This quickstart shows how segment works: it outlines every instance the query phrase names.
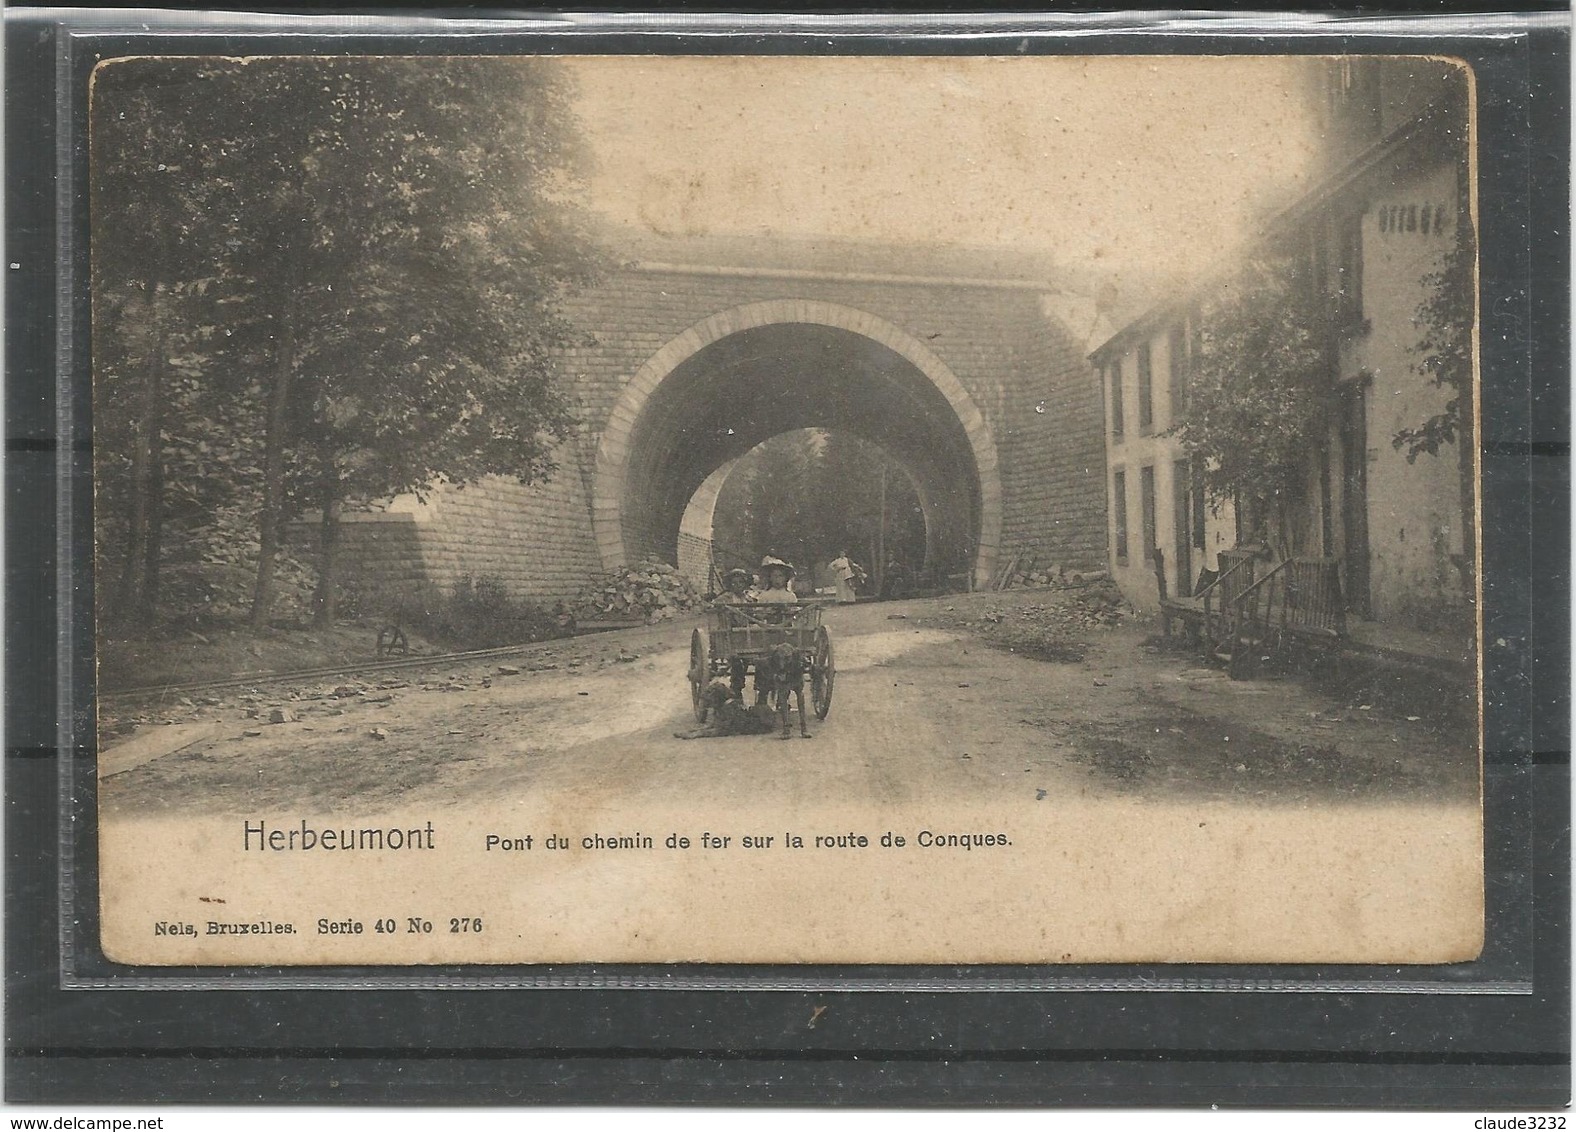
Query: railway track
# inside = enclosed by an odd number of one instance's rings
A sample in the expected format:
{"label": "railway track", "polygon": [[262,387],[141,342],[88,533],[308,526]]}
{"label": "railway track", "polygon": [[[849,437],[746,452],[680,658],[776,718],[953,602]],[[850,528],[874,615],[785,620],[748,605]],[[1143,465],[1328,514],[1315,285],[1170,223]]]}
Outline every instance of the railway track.
{"label": "railway track", "polygon": [[102,704],[124,703],[138,700],[314,680],[343,676],[401,671],[425,667],[446,666],[517,657],[559,642],[621,629],[644,627],[644,622],[630,621],[603,624],[577,633],[572,637],[473,651],[402,657],[299,670],[246,673],[218,680],[177,684],[165,683],[138,686],[100,693],[97,700]]}

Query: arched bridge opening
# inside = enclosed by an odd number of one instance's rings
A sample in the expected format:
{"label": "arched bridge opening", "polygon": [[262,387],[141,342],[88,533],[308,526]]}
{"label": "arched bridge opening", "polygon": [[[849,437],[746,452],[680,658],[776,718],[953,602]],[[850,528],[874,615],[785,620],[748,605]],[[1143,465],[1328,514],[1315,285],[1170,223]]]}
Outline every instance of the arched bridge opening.
{"label": "arched bridge opening", "polygon": [[845,431],[875,443],[901,462],[915,484],[926,517],[927,557],[937,571],[968,574],[982,584],[994,569],[1001,524],[1001,493],[994,446],[981,414],[955,376],[922,344],[870,315],[826,304],[788,301],[735,309],[691,328],[652,358],[633,379],[614,410],[599,447],[592,515],[604,568],[652,557],[675,563],[686,510],[698,496],[715,493],[732,463],[773,435],[804,428]]}
{"label": "arched bridge opening", "polygon": [[690,499],[679,526],[678,570],[703,590],[720,587],[723,574],[732,567],[756,568],[765,552],[777,553],[809,571],[800,582],[820,586],[836,585],[827,564],[844,551],[869,570],[872,584],[885,578],[884,564],[895,564],[910,577],[928,578],[944,569],[937,558],[935,507],[927,514],[920,484],[911,470],[884,449],[846,433],[811,429],[781,433],[713,472]]}

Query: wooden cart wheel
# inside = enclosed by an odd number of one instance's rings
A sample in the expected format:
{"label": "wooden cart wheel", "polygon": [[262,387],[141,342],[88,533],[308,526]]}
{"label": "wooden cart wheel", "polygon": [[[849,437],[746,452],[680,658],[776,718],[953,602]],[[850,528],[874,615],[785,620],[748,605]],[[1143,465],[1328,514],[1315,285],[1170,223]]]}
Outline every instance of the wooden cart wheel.
{"label": "wooden cart wheel", "polygon": [[835,666],[831,639],[828,630],[823,626],[817,629],[815,636],[815,649],[811,665],[812,699],[816,717],[822,721],[827,717],[831,706],[835,676]]}
{"label": "wooden cart wheel", "polygon": [[689,670],[689,676],[692,692],[692,705],[695,717],[699,723],[706,724],[709,712],[703,694],[710,680],[710,662],[707,639],[702,630],[698,628],[692,631],[691,652]]}

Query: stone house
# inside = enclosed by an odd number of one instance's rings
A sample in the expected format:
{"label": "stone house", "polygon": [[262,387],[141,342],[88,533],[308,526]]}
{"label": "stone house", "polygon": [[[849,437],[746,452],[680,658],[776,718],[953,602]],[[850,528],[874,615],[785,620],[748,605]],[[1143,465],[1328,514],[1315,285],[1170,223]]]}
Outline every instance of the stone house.
{"label": "stone house", "polygon": [[[1473,445],[1450,443],[1412,459],[1396,437],[1444,410],[1450,396],[1421,370],[1419,310],[1438,286],[1438,275],[1473,212],[1467,132],[1470,75],[1451,61],[1397,57],[1350,57],[1308,61],[1309,90],[1321,108],[1324,143],[1313,188],[1266,225],[1261,248],[1293,259],[1300,278],[1329,300],[1326,339],[1328,428],[1303,467],[1292,538],[1299,554],[1336,558],[1349,617],[1421,631],[1470,625],[1476,545]],[[1202,570],[1217,568],[1218,554],[1254,534],[1233,500],[1206,499],[1199,469],[1170,430],[1186,411],[1189,369],[1197,353],[1200,309],[1207,309],[1210,283],[1202,280],[1188,295],[1132,319],[1093,352],[1105,408],[1109,562],[1113,576],[1134,605],[1154,609],[1159,598],[1151,551],[1162,550],[1168,586],[1173,593],[1191,593]]]}

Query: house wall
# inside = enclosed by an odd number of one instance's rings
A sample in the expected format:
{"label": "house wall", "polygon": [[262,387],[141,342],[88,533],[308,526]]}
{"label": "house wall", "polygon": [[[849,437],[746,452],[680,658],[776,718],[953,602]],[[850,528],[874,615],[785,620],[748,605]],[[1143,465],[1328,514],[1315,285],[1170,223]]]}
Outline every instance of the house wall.
{"label": "house wall", "polygon": [[1424,626],[1444,608],[1463,601],[1461,575],[1451,557],[1466,554],[1458,448],[1452,444],[1410,462],[1392,440],[1402,429],[1417,426],[1443,409],[1451,394],[1434,386],[1419,372],[1416,345],[1423,333],[1415,318],[1429,291],[1428,276],[1438,271],[1455,238],[1458,209],[1455,166],[1441,165],[1396,177],[1392,185],[1368,198],[1362,217],[1364,313],[1369,329],[1342,349],[1341,379],[1367,382],[1367,469],[1371,612],[1376,619]]}
{"label": "house wall", "polygon": [[[1168,589],[1172,594],[1190,591],[1201,569],[1217,569],[1219,551],[1235,546],[1235,515],[1229,503],[1205,506],[1203,544],[1194,541],[1192,510],[1196,505],[1190,477],[1184,482],[1190,504],[1182,517],[1192,553],[1184,576],[1177,554],[1176,462],[1185,458],[1179,439],[1164,434],[1178,421],[1171,397],[1172,338],[1167,326],[1134,341],[1119,355],[1124,425],[1119,435],[1114,423],[1112,386],[1117,367],[1111,359],[1098,371],[1105,417],[1108,569],[1124,595],[1137,609],[1158,610],[1158,587],[1150,552],[1157,545],[1164,553]],[[1152,423],[1140,424],[1140,394],[1139,357],[1146,342],[1150,350],[1152,385]],[[1145,467],[1154,469],[1154,545],[1145,546],[1143,486]],[[1125,518],[1127,554],[1120,555],[1119,525]],[[1116,496],[1119,471],[1124,481],[1125,506],[1119,506]]]}
{"label": "house wall", "polygon": [[[1296,553],[1339,557],[1348,599],[1359,614],[1400,626],[1428,630],[1456,624],[1472,600],[1463,568],[1473,555],[1471,491],[1463,493],[1462,456],[1456,444],[1409,460],[1394,438],[1443,412],[1454,391],[1436,388],[1419,369],[1420,311],[1455,240],[1464,198],[1458,139],[1465,126],[1465,87],[1459,67],[1441,60],[1357,58],[1315,61],[1307,73],[1328,100],[1321,186],[1284,213],[1266,240],[1280,251],[1297,256],[1346,322],[1329,343],[1335,410],[1322,450],[1310,451],[1303,472],[1304,491],[1291,530],[1282,532]],[[1133,603],[1151,608],[1157,599],[1153,571],[1141,544],[1141,470],[1146,463],[1156,468],[1156,541],[1171,555],[1175,540],[1166,505],[1175,441],[1143,433],[1137,424],[1137,348],[1146,333],[1157,371],[1155,433],[1170,423],[1158,374],[1166,350],[1165,309],[1157,309],[1119,332],[1094,354],[1100,364],[1121,350],[1126,428],[1120,441],[1112,434],[1110,383],[1104,385],[1109,499],[1117,470],[1124,470],[1129,554],[1115,554],[1116,500],[1111,500],[1108,525],[1113,573]],[[1214,567],[1217,551],[1235,543],[1235,518],[1227,508],[1209,516],[1200,565]]]}
{"label": "house wall", "polygon": [[[1456,169],[1448,162],[1395,173],[1378,191],[1317,216],[1318,231],[1333,231],[1344,217],[1361,217],[1363,328],[1342,342],[1336,376],[1338,392],[1361,388],[1364,399],[1368,612],[1372,619],[1425,629],[1437,627],[1467,602],[1459,561],[1472,551],[1464,528],[1458,449],[1452,444],[1412,461],[1393,442],[1397,434],[1443,411],[1451,393],[1433,386],[1419,368],[1417,312],[1455,239],[1458,210]],[[1173,594],[1188,584],[1176,572],[1176,536],[1172,502],[1174,461],[1180,457],[1180,442],[1162,434],[1174,423],[1169,386],[1169,335],[1165,327],[1125,343],[1120,354],[1125,425],[1119,437],[1113,427],[1110,358],[1100,370],[1107,450],[1108,548],[1111,573],[1135,607],[1155,609],[1159,596],[1143,535],[1142,468],[1154,467],[1156,494],[1155,538],[1167,559],[1167,582]],[[1289,535],[1301,553],[1341,557],[1348,581],[1353,548],[1347,545],[1343,436],[1338,421],[1332,423],[1323,452],[1311,452],[1304,473],[1305,497]],[[1218,551],[1236,545],[1236,518],[1229,503],[1213,503],[1206,512],[1204,545],[1194,547],[1190,573],[1216,568]],[[1139,424],[1138,355],[1146,341],[1153,360],[1154,423],[1147,429]],[[1117,471],[1124,472],[1128,554],[1118,555],[1117,526],[1121,512],[1114,497]],[[1328,516],[1321,477],[1328,479]]]}

